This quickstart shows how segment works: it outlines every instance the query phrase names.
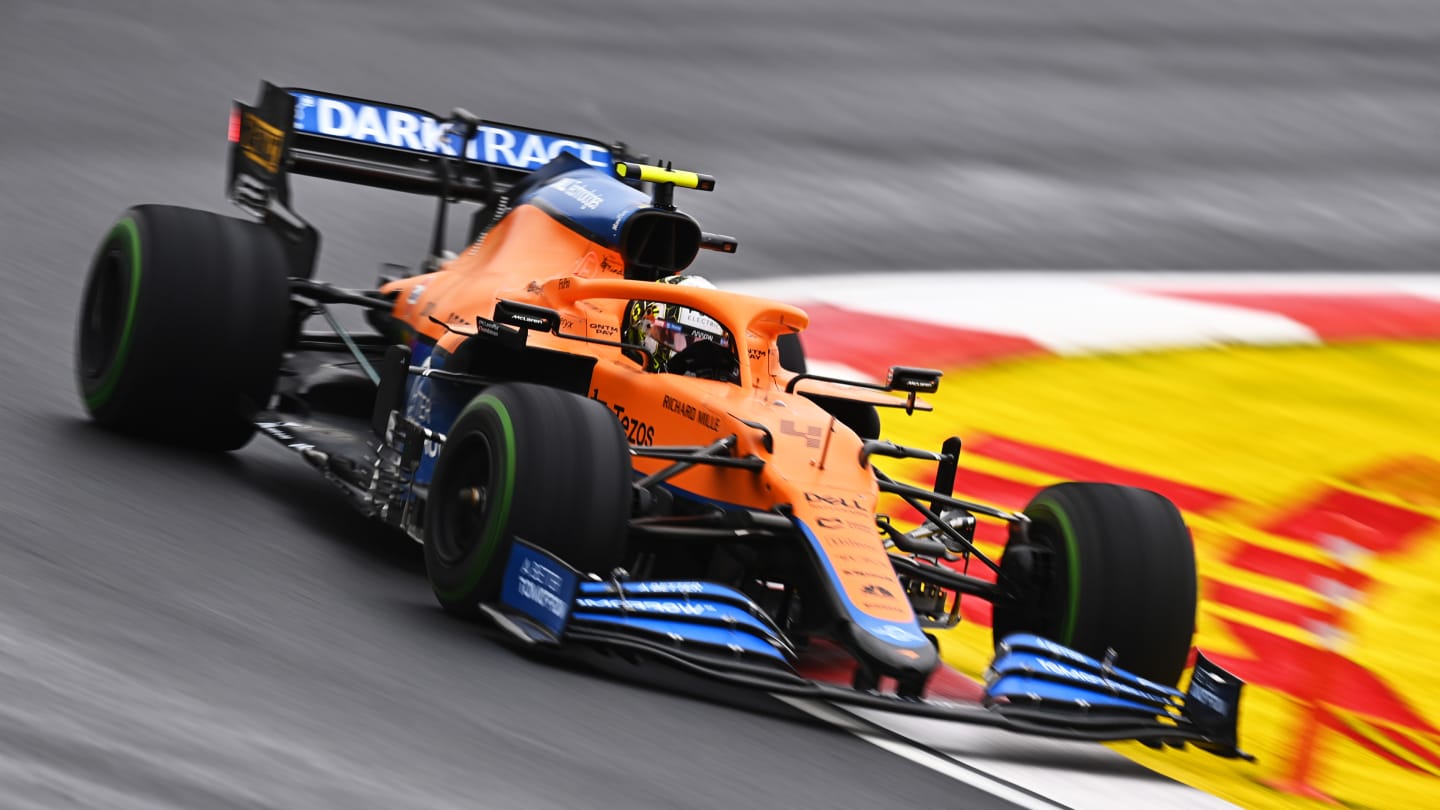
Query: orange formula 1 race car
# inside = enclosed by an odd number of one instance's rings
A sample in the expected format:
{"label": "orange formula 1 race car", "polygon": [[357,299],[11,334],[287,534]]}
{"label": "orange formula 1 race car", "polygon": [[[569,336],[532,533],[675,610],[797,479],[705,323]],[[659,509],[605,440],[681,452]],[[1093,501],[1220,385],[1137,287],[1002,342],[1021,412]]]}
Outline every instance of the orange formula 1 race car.
{"label": "orange formula 1 race car", "polygon": [[[233,107],[228,193],[252,220],[160,205],[129,209],[103,240],[90,271],[78,328],[77,373],[84,404],[95,420],[112,428],[212,450],[238,449],[256,430],[288,447],[344,491],[359,509],[423,542],[429,581],[446,611],[491,620],[527,645],[673,670],[773,693],[813,697],[1069,738],[1194,745],[1234,757],[1240,682],[1199,656],[1186,693],[1174,689],[1189,661],[1196,605],[1196,570],[1190,536],[1175,506],[1151,491],[1082,482],[1046,488],[1020,513],[965,501],[952,493],[961,444],[953,438],[936,450],[902,447],[881,438],[877,408],[929,409],[917,396],[937,390],[939,372],[895,365],[883,385],[806,374],[798,337],[809,319],[797,307],[718,289],[682,273],[701,249],[735,252],[735,240],[705,232],[673,203],[676,188],[712,190],[709,176],[646,164],[617,144],[483,121],[460,109],[443,119],[422,110],[264,84],[258,104]],[[300,174],[437,197],[439,210],[427,263],[366,290],[342,289],[313,279],[319,235],[291,209],[289,178]],[[940,663],[932,630],[957,623],[961,598],[993,602],[997,657],[972,702],[936,700]],[[897,457],[936,463],[934,492],[896,482],[880,466]],[[447,215],[456,203],[475,203],[467,247],[456,256],[443,250]],[[977,518],[1008,523],[1009,541],[998,562],[972,544]],[[918,529],[903,532],[876,508],[883,492],[900,497],[925,519]],[[371,329],[346,329],[333,313],[337,306],[359,308]],[[815,660],[844,660],[842,684],[817,679]],[[958,561],[991,569],[994,581],[961,573]]]}

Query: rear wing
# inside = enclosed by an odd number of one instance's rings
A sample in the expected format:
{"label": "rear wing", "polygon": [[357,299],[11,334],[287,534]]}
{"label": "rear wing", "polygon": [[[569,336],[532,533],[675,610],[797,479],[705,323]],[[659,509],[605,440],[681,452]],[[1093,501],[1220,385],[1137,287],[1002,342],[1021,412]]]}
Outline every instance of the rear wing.
{"label": "rear wing", "polygon": [[589,138],[483,120],[458,107],[445,118],[425,110],[262,82],[259,100],[253,105],[234,101],[229,125],[230,150],[226,191],[233,202],[272,225],[286,226],[295,241],[317,241],[313,231],[294,213],[290,203],[289,174],[303,175],[435,197],[440,201],[431,256],[439,256],[448,202],[465,201],[482,204],[471,226],[471,239],[504,210],[508,191],[531,172],[566,151],[582,161],[615,175],[615,161],[632,159],[621,144],[607,145]]}
{"label": "rear wing", "polygon": [[265,82],[255,106],[234,101],[230,129],[231,150],[228,183],[231,198],[249,208],[262,191],[288,206],[287,174],[299,174],[405,192],[484,202],[563,152],[570,152],[585,162],[614,174],[613,164],[624,146],[610,146],[589,138],[482,120],[459,108],[444,118],[421,109],[296,88],[284,88]]}

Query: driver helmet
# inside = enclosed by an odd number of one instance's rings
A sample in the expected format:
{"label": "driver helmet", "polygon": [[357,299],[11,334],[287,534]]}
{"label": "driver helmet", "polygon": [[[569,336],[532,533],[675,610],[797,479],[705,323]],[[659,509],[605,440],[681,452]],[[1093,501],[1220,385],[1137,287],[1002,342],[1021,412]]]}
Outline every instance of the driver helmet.
{"label": "driver helmet", "polygon": [[[629,325],[627,342],[643,346],[651,355],[650,371],[666,371],[671,358],[702,341],[711,341],[728,350],[731,344],[725,328],[713,318],[693,308],[651,301],[637,300],[631,302],[627,320]],[[674,275],[658,280],[658,283],[716,289],[712,283],[699,275]]]}

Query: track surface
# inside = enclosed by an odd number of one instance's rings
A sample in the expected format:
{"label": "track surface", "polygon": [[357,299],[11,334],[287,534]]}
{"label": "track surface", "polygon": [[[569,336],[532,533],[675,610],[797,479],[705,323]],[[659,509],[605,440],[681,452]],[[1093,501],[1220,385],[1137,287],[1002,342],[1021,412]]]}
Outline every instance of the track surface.
{"label": "track surface", "polygon": [[[965,787],[829,730],[649,691],[529,662],[489,642],[483,630],[445,620],[433,605],[413,550],[346,512],[324,484],[267,445],[216,459],[131,442],[84,426],[69,372],[71,332],[84,267],[97,238],[127,204],[160,201],[221,209],[227,99],[251,96],[260,77],[431,108],[464,105],[491,118],[626,139],[649,153],[720,176],[718,195],[682,201],[708,228],[740,236],[742,256],[701,266],[714,277],[871,267],[1421,267],[1436,254],[1440,147],[1433,44],[1440,22],[1429,0],[1236,0],[1202,4],[1132,0],[894,3],[876,12],[857,2],[582,4],[521,12],[513,4],[334,2],[8,2],[0,6],[0,327],[8,366],[0,392],[5,463],[0,486],[0,794],[10,806],[197,807],[307,806],[630,807],[985,805]],[[417,260],[431,207],[424,201],[309,183],[297,195],[326,238],[321,274],[343,284],[369,284],[380,260]]]}

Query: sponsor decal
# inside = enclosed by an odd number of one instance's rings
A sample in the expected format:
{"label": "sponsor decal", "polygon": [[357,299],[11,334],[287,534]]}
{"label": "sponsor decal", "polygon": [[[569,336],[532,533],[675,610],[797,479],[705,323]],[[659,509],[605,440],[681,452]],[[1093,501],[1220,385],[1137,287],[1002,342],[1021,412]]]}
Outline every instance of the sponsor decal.
{"label": "sponsor decal", "polygon": [[565,615],[566,603],[553,592],[559,585],[559,576],[539,563],[528,559],[522,563],[516,585],[520,593],[557,618]]}
{"label": "sponsor decal", "polygon": [[[834,516],[819,516],[815,520],[816,525],[822,529],[833,530],[847,530],[857,532],[865,532],[874,537],[877,533],[877,527],[873,524],[867,524],[856,520]],[[854,548],[870,549],[878,545],[878,540],[862,539],[850,535],[827,534],[825,540],[826,546],[846,546]]]}
{"label": "sponsor decal", "polygon": [[1195,700],[1220,714],[1225,715],[1230,712],[1230,704],[1218,694],[1200,680],[1193,680],[1188,692],[1188,698]]}
{"label": "sponsor decal", "polygon": [[282,153],[283,131],[271,125],[253,113],[246,111],[243,117],[244,123],[241,129],[240,147],[243,155],[272,174],[278,171]]}
{"label": "sponsor decal", "polygon": [[862,499],[858,498],[848,498],[843,496],[823,494],[807,491],[804,494],[807,503],[813,504],[824,507],[830,507],[861,512],[866,511]]}
{"label": "sponsor decal", "polygon": [[516,542],[512,547],[506,568],[501,594],[501,602],[527,615],[558,636],[562,634],[579,581],[578,575],[547,553],[521,542]]}
{"label": "sponsor decal", "polygon": [[683,307],[678,314],[677,322],[682,325],[701,330],[716,335],[724,335],[726,331],[722,325],[713,318],[692,308]]}
{"label": "sponsor decal", "polygon": [[626,415],[626,408],[622,405],[608,403],[601,399],[597,388],[592,390],[590,398],[610,408],[615,414],[629,443],[639,446],[650,446],[654,444],[654,426],[642,420]]}
{"label": "sponsor decal", "polygon": [[261,431],[283,443],[290,449],[298,451],[313,449],[313,444],[297,441],[295,436],[285,429],[291,427],[304,427],[300,423],[286,422],[261,422],[256,425]]}
{"label": "sponsor decal", "polygon": [[[874,559],[879,554],[885,554],[877,537],[861,539],[851,535],[828,535],[823,540],[824,544],[830,551],[832,557],[850,559]],[[863,552],[858,554],[852,552]]]}
{"label": "sponsor decal", "polygon": [[[818,426],[808,426],[803,431],[799,429],[794,421],[786,419],[781,421],[780,431],[782,434],[805,438],[806,448],[817,449],[821,447],[822,429]],[[806,493],[808,498],[811,493]]]}
{"label": "sponsor decal", "polygon": [[869,628],[874,635],[899,643],[914,643],[923,640],[924,636],[915,631],[897,624],[885,623],[877,623]]}
{"label": "sponsor decal", "polygon": [[665,394],[662,400],[662,408],[677,414],[689,420],[697,423],[713,431],[717,431],[719,426],[719,417],[715,414],[700,408],[693,404]]}
{"label": "sponsor decal", "polygon": [[544,329],[547,325],[546,319],[538,316],[522,312],[512,312],[508,315],[510,319],[518,322],[516,325],[522,328],[537,328]]}
{"label": "sponsor decal", "polygon": [[592,189],[581,180],[574,178],[563,178],[553,183],[551,187],[577,203],[586,210],[594,210],[604,203],[604,197],[596,191]]}
{"label": "sponsor decal", "polygon": [[[422,427],[431,428],[433,401],[433,384],[428,372],[431,368],[432,358],[427,355],[421,365],[421,372],[414,377],[405,411],[406,418]],[[438,458],[441,443],[431,438],[426,438],[423,443],[423,455],[430,459]]]}
{"label": "sponsor decal", "polygon": [[632,444],[642,446],[650,446],[654,444],[654,427],[643,421],[625,415],[623,407],[616,405],[616,414],[628,441]]}
{"label": "sponsor decal", "polygon": [[698,581],[666,581],[664,582],[643,582],[627,584],[627,592],[646,593],[702,593],[706,591],[706,584]]}
{"label": "sponsor decal", "polygon": [[682,416],[693,421],[697,410],[696,406],[692,404],[671,396],[665,395],[662,400],[662,408]]}
{"label": "sponsor decal", "polygon": [[413,287],[407,298],[407,305],[414,305],[419,299],[426,288],[426,285],[420,284]]}
{"label": "sponsor decal", "polygon": [[1043,657],[1036,657],[1032,660],[1038,664],[1041,669],[1050,674],[1069,682],[1091,686],[1103,691],[1129,693],[1134,694],[1138,691],[1089,672],[1065,665]]}
{"label": "sponsor decal", "polygon": [[[454,157],[462,153],[461,135],[450,124],[418,111],[297,92],[294,127],[296,131],[424,153]],[[612,156],[604,147],[564,136],[490,124],[479,126],[475,137],[463,147],[464,157],[473,161],[530,171],[549,162],[563,152],[574,154],[587,164],[609,170]]]}
{"label": "sponsor decal", "polygon": [[764,349],[751,348],[747,350],[748,357],[753,361],[762,361],[768,358],[769,354],[769,350]]}
{"label": "sponsor decal", "polygon": [[[873,568],[867,565],[871,560],[863,559],[850,555],[844,555],[845,562],[852,567],[841,566],[839,570],[842,576],[847,578],[851,577],[875,580],[885,583],[892,583],[896,581],[891,567],[888,566],[882,569]],[[865,593],[874,593],[870,586],[866,586]]]}
{"label": "sponsor decal", "polygon": [[581,597],[575,601],[576,607],[606,610],[618,610],[623,612],[644,613],[696,617],[719,612],[713,604],[684,602],[675,600],[660,600]]}

